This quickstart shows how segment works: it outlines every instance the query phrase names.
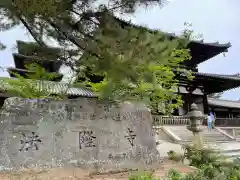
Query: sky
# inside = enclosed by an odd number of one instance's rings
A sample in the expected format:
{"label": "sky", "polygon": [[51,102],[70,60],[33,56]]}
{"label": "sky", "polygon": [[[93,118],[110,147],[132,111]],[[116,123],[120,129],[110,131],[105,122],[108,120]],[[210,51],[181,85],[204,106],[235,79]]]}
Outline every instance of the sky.
{"label": "sky", "polygon": [[[191,23],[195,34],[201,34],[203,37],[205,42],[214,42],[225,43],[230,42],[232,45],[225,57],[221,54],[199,65],[199,72],[205,72],[223,74],[231,74],[240,73],[240,55],[238,51],[240,50],[240,17],[239,19],[240,11],[240,0],[170,0],[173,1],[162,8],[157,6],[146,9],[144,8],[139,8],[134,15],[126,18],[131,19],[133,23],[146,26],[152,29],[159,29],[166,32],[173,32],[180,33],[184,28],[184,22]],[[12,51],[17,51],[12,48],[16,45],[16,40],[22,40],[29,41],[31,38],[22,27],[18,27],[6,32],[0,32],[0,40],[7,45],[8,48],[0,53],[0,67],[5,67],[14,66],[12,55]],[[233,90],[225,92],[223,97],[224,99],[237,100],[240,98],[240,88],[238,88]],[[4,71],[0,71],[0,76],[8,76],[8,73]],[[65,73],[69,74],[69,69],[65,67],[61,70]]]}

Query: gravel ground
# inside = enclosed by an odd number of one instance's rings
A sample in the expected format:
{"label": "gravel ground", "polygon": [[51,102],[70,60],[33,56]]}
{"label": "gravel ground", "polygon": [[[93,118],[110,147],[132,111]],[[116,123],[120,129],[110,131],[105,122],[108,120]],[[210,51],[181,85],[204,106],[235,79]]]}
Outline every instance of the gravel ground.
{"label": "gravel ground", "polygon": [[[19,172],[4,172],[0,173],[0,180],[51,180],[101,180],[127,180],[130,174],[135,172],[128,171],[124,172],[99,174],[97,175],[91,174],[87,171],[85,171],[75,167],[63,167],[61,168],[57,168],[45,170],[26,170]],[[197,170],[196,169],[183,164],[174,162],[169,160],[164,160],[163,164],[159,165],[157,169],[153,171],[154,176],[159,177],[166,177],[167,173],[170,169],[174,169],[178,170],[183,173],[193,172]]]}

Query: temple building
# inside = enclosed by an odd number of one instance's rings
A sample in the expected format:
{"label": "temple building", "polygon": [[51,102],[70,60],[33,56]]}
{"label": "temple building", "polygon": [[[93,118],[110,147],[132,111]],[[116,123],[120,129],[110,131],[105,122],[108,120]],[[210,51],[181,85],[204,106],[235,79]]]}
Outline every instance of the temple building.
{"label": "temple building", "polygon": [[[30,75],[36,73],[36,72],[26,69],[26,66],[35,63],[42,67],[49,73],[54,73],[56,74],[52,81],[56,81],[58,82],[62,80],[63,75],[59,73],[59,70],[62,64],[62,62],[57,60],[57,58],[60,54],[60,49],[56,48],[45,47],[41,47],[38,45],[34,43],[26,43],[22,41],[17,41],[17,45],[18,53],[14,53],[13,56],[15,66],[13,69],[12,67],[8,68],[8,70],[10,77],[15,78],[17,73],[18,74],[25,78],[29,78]],[[48,80],[50,79],[46,79],[44,80]]]}
{"label": "temple building", "polygon": [[[215,112],[217,118],[232,118],[240,116],[240,102],[228,101],[212,98],[208,98],[209,94],[217,93],[229,90],[240,86],[240,77],[236,75],[225,75],[199,72],[198,67],[199,64],[208,60],[223,52],[227,52],[231,45],[230,43],[225,44],[221,44],[217,42],[213,43],[206,43],[202,41],[198,41],[190,40],[187,47],[190,49],[191,56],[191,60],[184,61],[182,65],[183,67],[192,71],[193,71],[194,80],[190,80],[183,74],[178,74],[177,77],[180,81],[180,85],[176,91],[182,95],[184,103],[182,107],[173,112],[173,115],[185,115],[190,110],[190,106],[192,103],[196,103],[201,111],[206,115],[210,110]],[[58,48],[46,48],[31,45],[33,47],[31,51],[26,47],[30,44],[28,43],[17,41],[18,53],[13,54],[15,64],[15,68],[8,68],[10,77],[15,77],[15,73],[21,74],[22,76],[26,76],[26,73],[33,73],[35,72],[30,72],[24,67],[28,63],[37,62],[49,72],[59,73],[57,77],[51,81],[46,81],[49,86],[49,92],[52,94],[58,94],[67,88],[67,84],[60,82],[63,76],[58,71],[62,64],[61,62],[57,60],[56,54],[60,53]],[[88,97],[97,97],[94,93],[88,89],[71,87],[65,92],[69,98]],[[123,27],[140,28],[152,32],[159,31],[157,30],[153,30],[140,26],[135,25],[115,17],[113,18]],[[1,101],[10,96],[5,89],[1,89],[0,95],[3,99]],[[89,78],[93,80],[101,81],[103,78],[98,76],[94,78],[90,73]],[[179,38],[173,34],[165,33],[170,40],[172,39]],[[72,39],[74,38],[70,33],[69,35]],[[0,79],[1,82],[5,81]]]}
{"label": "temple building", "polygon": [[[70,86],[68,83],[61,82],[62,78],[63,78],[63,74],[59,73],[59,71],[63,61],[57,60],[60,55],[61,51],[59,48],[47,47],[41,47],[33,42],[29,42],[17,41],[17,46],[18,52],[13,54],[13,56],[15,67],[10,67],[7,69],[11,78],[17,78],[16,75],[17,74],[33,82],[34,81],[39,88],[43,91],[48,91],[52,95],[64,94],[70,99],[82,97],[96,97],[93,92],[92,92],[86,88],[78,88]],[[31,79],[37,72],[27,69],[26,66],[34,63],[41,67],[45,69],[46,72],[54,74],[53,78],[49,78],[45,79],[47,77],[41,77],[41,79]],[[5,77],[1,77],[0,80],[1,85],[0,90],[0,106],[1,108],[6,98],[14,96],[14,94],[9,93],[7,87],[9,87],[8,82],[7,84],[9,78]]]}
{"label": "temple building", "polygon": [[[240,86],[240,77],[237,75],[228,75],[208,73],[199,72],[198,65],[222,53],[227,52],[231,45],[230,43],[222,44],[216,42],[212,43],[208,43],[201,41],[192,40],[188,43],[187,47],[190,51],[191,56],[191,60],[184,61],[182,65],[185,69],[189,69],[193,72],[194,80],[188,80],[184,74],[176,75],[180,82],[180,86],[179,86],[177,91],[181,94],[184,102],[183,106],[174,112],[174,115],[185,115],[190,109],[190,105],[195,102],[203,113],[207,114],[211,110],[216,111],[216,115],[222,117],[239,116],[238,112],[238,108],[231,106],[229,108],[225,107],[218,107],[218,103],[221,101],[222,105],[226,102],[224,100],[220,100],[208,99],[209,94],[217,93],[229,90],[236,88]],[[122,28],[136,28],[153,33],[160,30],[155,30],[149,29],[145,27],[136,25],[113,16],[112,16],[116,22],[118,22]],[[180,38],[173,34],[169,33],[165,33],[170,41],[171,39]],[[238,113],[231,113],[236,111]],[[225,112],[223,111],[228,110]]]}
{"label": "temple building", "polygon": [[194,73],[195,78],[191,81],[186,81],[182,83],[183,85],[179,87],[179,93],[181,93],[184,101],[185,103],[182,109],[182,113],[179,115],[182,115],[189,111],[189,107],[192,102],[196,103],[200,108],[206,114],[211,110],[218,106],[217,102],[221,101],[219,98],[218,101],[212,101],[214,100],[209,98],[206,96],[213,93],[217,93],[225,91],[236,88],[240,86],[240,78],[238,77],[227,75],[216,74],[208,73],[203,73],[196,71]]}
{"label": "temple building", "polygon": [[219,118],[240,118],[240,101],[225,100],[213,98],[208,98],[208,102],[209,110],[215,112],[216,116]]}

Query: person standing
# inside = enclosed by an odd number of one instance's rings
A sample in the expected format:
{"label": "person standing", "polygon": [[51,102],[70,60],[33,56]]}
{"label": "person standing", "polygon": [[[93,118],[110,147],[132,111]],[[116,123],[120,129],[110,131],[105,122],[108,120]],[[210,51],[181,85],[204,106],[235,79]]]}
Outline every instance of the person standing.
{"label": "person standing", "polygon": [[212,124],[213,120],[210,113],[209,112],[208,119],[208,130],[211,131],[212,129]]}
{"label": "person standing", "polygon": [[212,119],[212,128],[214,126],[215,122],[215,115],[211,110],[210,115]]}

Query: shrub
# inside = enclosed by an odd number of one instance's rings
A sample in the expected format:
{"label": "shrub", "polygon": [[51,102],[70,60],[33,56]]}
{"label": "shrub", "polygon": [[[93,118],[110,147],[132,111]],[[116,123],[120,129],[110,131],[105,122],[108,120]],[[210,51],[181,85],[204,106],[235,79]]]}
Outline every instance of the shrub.
{"label": "shrub", "polygon": [[138,172],[138,173],[130,175],[129,178],[129,180],[157,180],[153,175],[152,173],[148,172]]}
{"label": "shrub", "polygon": [[169,159],[174,161],[178,162],[182,160],[183,160],[183,156],[181,154],[177,154],[175,151],[170,150],[167,154],[168,154]]}
{"label": "shrub", "polygon": [[[171,180],[240,180],[240,159],[235,159],[237,160],[232,161],[223,156],[219,153],[217,153],[210,149],[205,149],[197,150],[189,146],[185,146],[185,156],[189,161],[191,166],[195,166],[195,167],[199,168],[199,171],[193,173],[183,174],[182,174],[175,170],[170,170],[168,174],[168,179]],[[154,174],[150,173],[144,172],[146,173],[138,173],[129,177],[129,180],[153,180],[157,179],[152,175]],[[173,151],[169,151],[168,154],[170,159],[174,160],[177,154]]]}
{"label": "shrub", "polygon": [[205,149],[197,150],[189,146],[185,146],[185,156],[189,161],[191,166],[194,166],[200,169],[199,173],[189,174],[183,177],[181,177],[181,180],[192,180],[190,179],[199,180],[209,179],[220,180],[240,180],[240,161],[234,162],[221,155],[220,153],[217,153],[210,149]]}

